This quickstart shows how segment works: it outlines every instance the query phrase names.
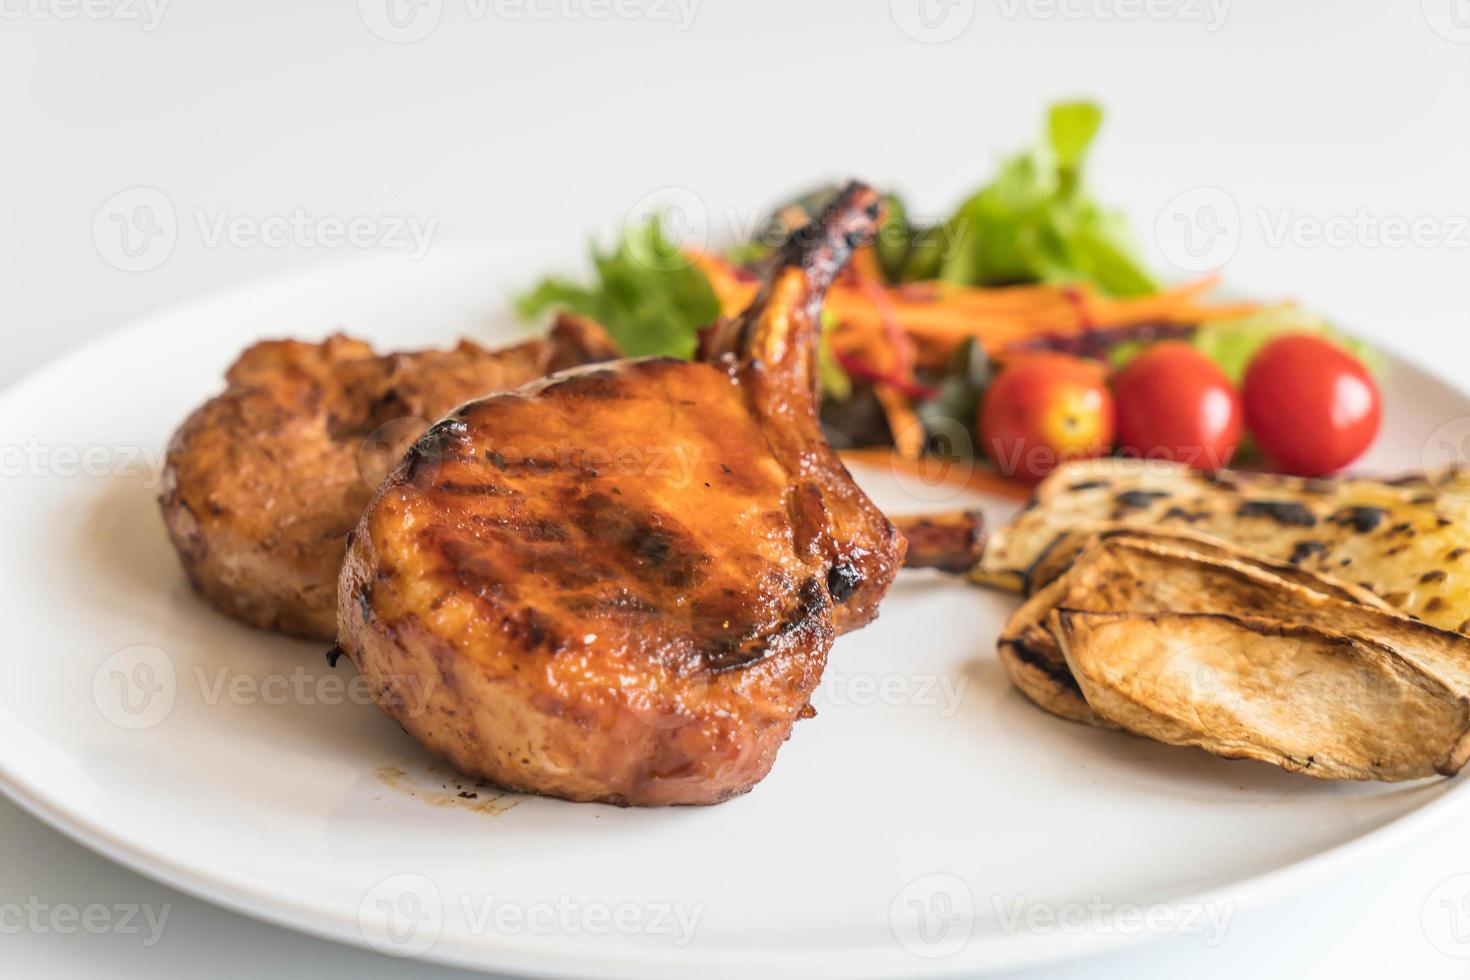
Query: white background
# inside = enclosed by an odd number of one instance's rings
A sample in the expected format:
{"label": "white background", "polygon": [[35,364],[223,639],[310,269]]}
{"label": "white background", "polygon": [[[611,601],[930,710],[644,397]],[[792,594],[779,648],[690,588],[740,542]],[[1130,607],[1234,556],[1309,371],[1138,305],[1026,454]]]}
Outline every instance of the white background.
{"label": "white background", "polygon": [[[1104,101],[1110,113],[1090,174],[1099,195],[1125,208],[1160,269],[1190,258],[1180,235],[1210,232],[1236,290],[1299,299],[1354,330],[1470,386],[1470,181],[1470,4],[1462,0],[1277,0],[981,0],[930,0],[925,22],[913,2],[746,0],[626,0],[599,8],[570,0],[425,0],[396,34],[384,17],[385,0],[238,3],[88,0],[0,0],[0,381],[7,381],[131,317],[229,284],[318,261],[350,261],[356,248],[325,245],[313,232],[288,233],[285,244],[210,239],[216,221],[268,228],[271,218],[368,219],[385,235],[398,217],[433,229],[428,247],[472,237],[573,245],[614,226],[646,196],[688,187],[707,210],[715,235],[772,200],[823,179],[852,174],[908,192],[918,212],[938,215],[989,172],[998,154],[1030,138],[1049,99],[1082,94]],[[172,902],[163,942],[144,950],[134,937],[0,932],[0,960],[9,976],[447,976],[449,971],[389,961],[251,922],[184,897],[109,864],[0,802],[0,903]],[[1443,956],[1424,935],[1436,884],[1470,869],[1470,841],[1452,831],[1416,850],[1278,907],[1238,911],[1222,947],[1168,939],[1085,967],[1094,976],[1466,976],[1470,962]],[[146,253],[147,271],[121,271],[109,198],[139,186],[162,192],[177,232],[172,249]],[[1417,219],[1419,244],[1383,241]],[[1309,237],[1322,224],[1346,236],[1327,245]]]}

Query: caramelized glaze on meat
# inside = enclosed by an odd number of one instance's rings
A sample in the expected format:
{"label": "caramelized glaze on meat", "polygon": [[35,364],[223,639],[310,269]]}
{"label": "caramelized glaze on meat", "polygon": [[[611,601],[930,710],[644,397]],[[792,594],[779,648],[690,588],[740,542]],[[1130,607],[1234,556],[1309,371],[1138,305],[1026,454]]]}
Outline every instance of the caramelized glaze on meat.
{"label": "caramelized glaze on meat", "polygon": [[311,638],[331,639],[336,633],[336,587],[348,533],[357,522],[383,476],[432,422],[466,400],[541,378],[550,371],[618,356],[602,328],[581,319],[563,318],[548,337],[493,351],[464,340],[454,348],[377,355],[367,343],[337,334],[323,342],[267,341],[248,348],[227,372],[227,390],[198,409],[176,432],[168,452],[161,505],[172,540],[194,587],[222,611],[251,625]]}
{"label": "caramelized glaze on meat", "polygon": [[463,772],[510,788],[572,799],[643,805],[714,803],[749,789],[766,774],[795,720],[806,713],[835,634],[869,622],[903,558],[903,539],[856,486],[821,434],[817,420],[814,364],[822,293],[875,220],[876,196],[856,185],[842,194],[822,220],[793,237],[760,297],[743,316],[705,331],[700,362],[648,358],[581,370],[466,405],[426,433],[380,490],[353,537],[340,585],[340,644],[369,680],[382,709]]}

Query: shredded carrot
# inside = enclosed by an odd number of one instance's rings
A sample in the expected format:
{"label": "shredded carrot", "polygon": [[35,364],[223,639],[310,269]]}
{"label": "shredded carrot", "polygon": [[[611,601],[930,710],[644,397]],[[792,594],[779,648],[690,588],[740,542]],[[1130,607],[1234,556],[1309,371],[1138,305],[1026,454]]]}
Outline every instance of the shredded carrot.
{"label": "shredded carrot", "polygon": [[903,392],[890,385],[879,384],[874,387],[874,393],[887,419],[894,442],[894,451],[903,458],[915,461],[923,456],[926,442],[924,428],[910,401]]}
{"label": "shredded carrot", "polygon": [[[979,343],[989,356],[1003,360],[1018,344],[1048,336],[1065,338],[1098,330],[1154,325],[1193,326],[1208,320],[1238,317],[1258,308],[1252,304],[1213,304],[1205,297],[1218,283],[1217,277],[1207,277],[1144,297],[1120,298],[1103,295],[1088,284],[1033,284],[992,288],[971,287],[936,281],[884,286],[874,251],[866,247],[857,251],[852,267],[828,292],[825,308],[836,324],[826,337],[835,359],[850,375],[872,385],[903,458],[914,459],[922,454],[924,440],[913,405],[935,394],[915,372],[942,368],[956,349],[970,339]],[[725,315],[733,316],[750,303],[759,287],[755,279],[716,254],[698,251],[691,257],[708,278]]]}

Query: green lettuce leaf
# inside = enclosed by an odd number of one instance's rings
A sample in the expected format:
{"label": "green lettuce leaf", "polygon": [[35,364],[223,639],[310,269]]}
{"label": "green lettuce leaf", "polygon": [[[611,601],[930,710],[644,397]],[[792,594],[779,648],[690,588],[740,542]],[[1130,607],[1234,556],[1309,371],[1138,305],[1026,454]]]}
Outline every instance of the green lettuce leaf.
{"label": "green lettuce leaf", "polygon": [[609,254],[594,245],[591,250],[596,282],[588,285],[558,277],[548,277],[517,298],[515,306],[522,317],[532,318],[552,309],[563,309],[585,315],[601,323],[628,357],[663,355],[689,359],[695,350],[698,330],[720,316],[720,304],[706,276],[682,255],[677,244],[670,239],[660,218],[650,218],[643,226],[628,229],[619,245]]}
{"label": "green lettuce leaf", "polygon": [[[1034,282],[1089,282],[1107,294],[1119,296],[1147,295],[1157,290],[1157,283],[1138,259],[1124,218],[1099,206],[1085,191],[1082,170],[1088,148],[1099,130],[1103,116],[1100,108],[1086,101],[1053,105],[1048,114],[1046,144],[1005,160],[993,181],[969,198],[943,226],[938,242],[944,253],[936,271],[940,279],[962,285],[994,286]],[[910,275],[920,267],[911,262]]]}

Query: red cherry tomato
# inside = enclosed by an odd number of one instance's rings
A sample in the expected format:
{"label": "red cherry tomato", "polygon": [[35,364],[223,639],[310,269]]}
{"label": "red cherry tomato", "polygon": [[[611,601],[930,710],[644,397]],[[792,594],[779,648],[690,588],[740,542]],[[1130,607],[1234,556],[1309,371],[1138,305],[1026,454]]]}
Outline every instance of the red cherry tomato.
{"label": "red cherry tomato", "polygon": [[1039,481],[1064,461],[1103,455],[1111,450],[1114,428],[1114,406],[1100,364],[1059,354],[1033,354],[1006,365],[984,394],[978,421],[983,447],[1005,475],[1029,482]]}
{"label": "red cherry tomato", "polygon": [[1282,336],[1263,346],[1247,367],[1242,392],[1246,421],[1262,451],[1283,472],[1307,477],[1336,471],[1361,455],[1372,444],[1381,420],[1381,399],[1376,383],[1360,361],[1342,348],[1317,336],[1303,334]]}
{"label": "red cherry tomato", "polygon": [[1171,340],[1148,348],[1118,372],[1113,382],[1119,443],[1126,453],[1149,459],[1168,459],[1210,471],[1228,466],[1241,438],[1243,419],[1239,399],[1223,369],[1189,344]]}

